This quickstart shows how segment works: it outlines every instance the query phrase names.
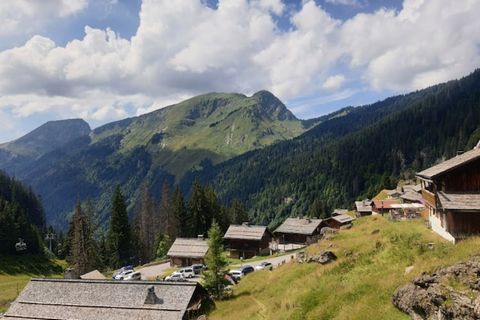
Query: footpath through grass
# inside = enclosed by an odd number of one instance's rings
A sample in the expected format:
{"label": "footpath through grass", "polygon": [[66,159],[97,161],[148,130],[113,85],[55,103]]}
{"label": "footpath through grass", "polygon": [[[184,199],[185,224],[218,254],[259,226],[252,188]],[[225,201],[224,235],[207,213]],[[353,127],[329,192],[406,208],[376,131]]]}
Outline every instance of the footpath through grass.
{"label": "footpath through grass", "polygon": [[40,256],[0,256],[0,312],[5,312],[8,308],[9,304],[14,300],[31,278],[36,277],[40,277],[61,278],[63,275],[63,270],[66,266],[65,261],[59,260],[52,261]]}
{"label": "footpath through grass", "polygon": [[[211,319],[367,319],[409,319],[409,317],[396,309],[391,302],[392,295],[397,287],[413,279],[424,271],[431,271],[439,267],[446,266],[480,253],[480,238],[473,238],[454,245],[443,240],[426,227],[424,222],[420,220],[414,221],[394,222],[379,216],[356,219],[353,229],[340,231],[332,240],[323,241],[307,248],[306,253],[311,254],[325,250],[331,250],[338,256],[337,261],[323,266],[316,263],[289,263],[271,271],[259,271],[245,277],[234,290],[233,299],[217,302],[217,309],[210,314]],[[405,272],[408,266],[414,266],[411,272]]]}

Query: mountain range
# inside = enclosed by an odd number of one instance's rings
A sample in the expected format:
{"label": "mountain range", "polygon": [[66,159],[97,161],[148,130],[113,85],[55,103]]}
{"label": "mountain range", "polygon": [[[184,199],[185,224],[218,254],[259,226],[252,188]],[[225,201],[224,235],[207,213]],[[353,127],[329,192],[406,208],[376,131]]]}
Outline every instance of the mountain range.
{"label": "mountain range", "polygon": [[186,172],[217,164],[248,151],[264,147],[276,142],[293,138],[304,132],[322,119],[303,121],[296,118],[279,99],[269,92],[261,90],[250,97],[234,93],[211,93],[195,97],[174,105],[163,108],[147,114],[110,123],[92,130],[85,121],[78,119],[49,122],[14,141],[0,145],[0,168],[30,184],[41,196],[45,206],[47,223],[63,229],[67,223],[68,215],[77,199],[91,199],[96,203],[106,222],[111,193],[115,185],[120,184],[129,201],[130,208],[134,207],[137,189],[145,181],[149,181],[154,191],[159,191],[164,181],[173,184],[184,176]]}
{"label": "mountain range", "polygon": [[32,186],[41,196],[44,203],[47,223],[60,228],[66,228],[69,215],[77,199],[91,199],[102,214],[103,222],[107,222],[111,195],[115,186],[120,185],[127,199],[130,211],[134,208],[141,184],[147,180],[158,199],[163,183],[178,184],[187,195],[193,180],[198,179],[203,183],[212,185],[224,203],[239,199],[247,204],[253,222],[276,225],[288,215],[306,214],[325,217],[335,206],[349,207],[355,198],[370,197],[383,188],[395,186],[399,179],[411,179],[415,172],[443,158],[472,147],[480,138],[480,70],[464,78],[360,107],[348,107],[316,119],[298,120],[277,97],[266,91],[261,91],[250,97],[234,93],[212,93],[199,96],[143,115],[114,122],[92,130],[82,119],[50,122],[17,140],[0,145],[0,167]]}

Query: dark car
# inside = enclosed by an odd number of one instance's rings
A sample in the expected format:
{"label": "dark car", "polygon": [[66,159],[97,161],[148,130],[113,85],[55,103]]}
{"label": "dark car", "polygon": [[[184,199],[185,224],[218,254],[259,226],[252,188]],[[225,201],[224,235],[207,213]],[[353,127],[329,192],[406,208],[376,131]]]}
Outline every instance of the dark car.
{"label": "dark car", "polygon": [[254,268],[253,267],[249,265],[245,265],[240,268],[240,271],[245,275],[247,275],[249,273],[254,272]]}
{"label": "dark car", "polygon": [[194,264],[190,267],[192,267],[195,274],[199,274],[203,272],[204,269],[205,271],[205,266],[202,264]]}

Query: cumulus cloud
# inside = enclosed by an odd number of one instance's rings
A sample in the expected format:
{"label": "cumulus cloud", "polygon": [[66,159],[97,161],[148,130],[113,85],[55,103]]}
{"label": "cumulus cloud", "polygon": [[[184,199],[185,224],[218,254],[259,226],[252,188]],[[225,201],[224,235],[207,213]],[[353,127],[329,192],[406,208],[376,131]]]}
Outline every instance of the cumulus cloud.
{"label": "cumulus cloud", "polygon": [[328,3],[334,4],[337,5],[356,6],[360,6],[362,4],[357,0],[324,0]]}
{"label": "cumulus cloud", "polygon": [[[138,30],[131,39],[124,39],[110,29],[100,30],[86,26],[83,39],[72,41],[61,47],[52,40],[38,35],[34,36],[22,46],[0,51],[0,109],[8,110],[16,118],[26,117],[36,113],[49,112],[69,116],[80,116],[102,122],[153,109],[192,95],[210,91],[235,91],[249,94],[267,88],[285,100],[304,95],[346,96],[345,79],[356,88],[396,92],[418,89],[467,74],[480,65],[480,21],[475,14],[480,11],[480,1],[473,0],[449,1],[405,0],[400,11],[382,9],[372,13],[361,13],[345,21],[337,20],[313,1],[304,1],[297,11],[287,10],[281,0],[220,0],[216,9],[205,6],[201,0],[143,0]],[[87,0],[49,0],[41,3],[45,12],[53,10],[58,17],[74,14],[87,6]],[[0,5],[0,17],[5,21],[21,21],[15,17],[29,17],[33,1],[14,1],[21,15],[9,13],[6,5]],[[276,18],[280,15],[286,16],[293,27],[287,30],[280,29]],[[337,2],[353,2],[350,0],[330,0]]]}

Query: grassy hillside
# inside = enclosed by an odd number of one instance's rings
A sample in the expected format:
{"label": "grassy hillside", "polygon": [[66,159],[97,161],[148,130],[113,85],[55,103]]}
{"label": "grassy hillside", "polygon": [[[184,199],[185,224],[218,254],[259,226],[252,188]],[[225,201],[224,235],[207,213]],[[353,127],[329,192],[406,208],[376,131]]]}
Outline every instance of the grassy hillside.
{"label": "grassy hillside", "polygon": [[[235,315],[235,319],[407,319],[410,318],[396,309],[391,303],[392,294],[397,287],[411,280],[423,272],[450,265],[480,252],[480,237],[463,241],[455,246],[441,239],[426,227],[423,221],[393,222],[380,216],[359,218],[352,229],[342,231],[331,240],[323,241],[308,248],[306,253],[311,254],[324,250],[332,250],[338,257],[336,262],[323,266],[316,263],[289,263],[271,271],[256,272],[244,278],[234,290],[234,297],[230,300],[218,302],[217,308],[211,315],[211,319],[227,319]],[[413,271],[405,273],[408,266],[413,266]],[[433,248],[429,249],[429,243],[433,243]]]}
{"label": "grassy hillside", "polygon": [[10,302],[14,300],[31,278],[36,277],[50,277],[59,278],[63,277],[63,270],[66,266],[66,262],[58,260],[52,261],[40,256],[0,256],[0,313],[7,310]]}

